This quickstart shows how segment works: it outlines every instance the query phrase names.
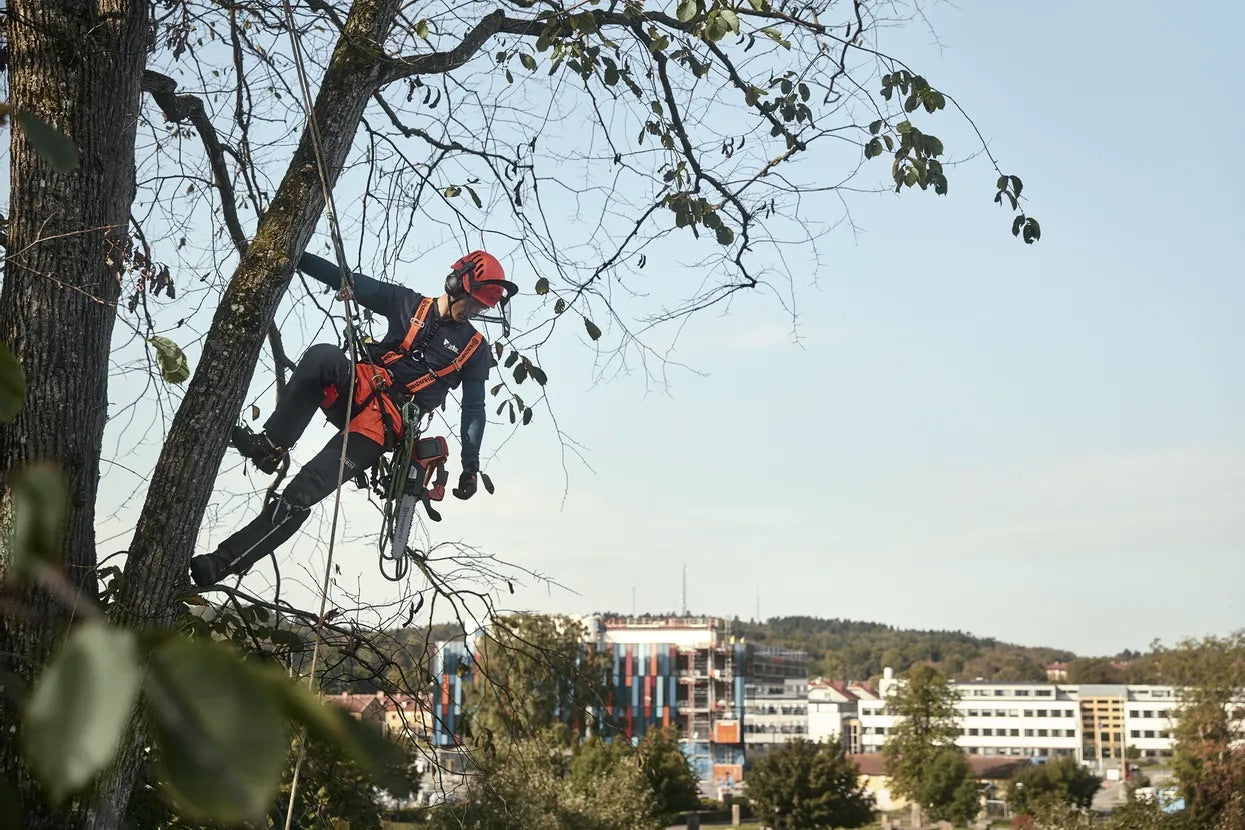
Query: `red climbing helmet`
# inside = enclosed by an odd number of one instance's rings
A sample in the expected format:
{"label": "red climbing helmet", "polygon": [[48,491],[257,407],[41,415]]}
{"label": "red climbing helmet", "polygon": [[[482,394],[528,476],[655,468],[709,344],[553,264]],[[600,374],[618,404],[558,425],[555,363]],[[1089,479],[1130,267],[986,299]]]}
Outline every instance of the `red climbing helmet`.
{"label": "red climbing helmet", "polygon": [[509,300],[518,293],[518,286],[506,280],[503,267],[493,255],[483,251],[472,251],[455,262],[445,282],[446,293],[453,299],[460,299],[468,296],[482,308],[478,310],[496,309],[496,313],[489,315],[476,313],[474,320],[499,323],[502,327],[503,337],[510,337]]}
{"label": "red climbing helmet", "polygon": [[452,265],[450,274],[446,280],[446,292],[453,298],[469,295],[487,308],[495,308],[498,304],[507,302],[518,290],[516,285],[505,280],[504,268],[493,255],[483,251],[474,251],[462,257]]}

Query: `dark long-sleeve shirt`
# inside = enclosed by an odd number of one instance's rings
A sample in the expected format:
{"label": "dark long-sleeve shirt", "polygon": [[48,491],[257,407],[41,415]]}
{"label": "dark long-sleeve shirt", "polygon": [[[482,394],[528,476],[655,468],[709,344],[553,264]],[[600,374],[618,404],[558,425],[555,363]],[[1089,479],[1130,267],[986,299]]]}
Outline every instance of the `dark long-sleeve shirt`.
{"label": "dark long-sleeve shirt", "polygon": [[[424,413],[442,405],[451,389],[462,386],[461,438],[463,471],[475,473],[479,468],[479,456],[486,420],[484,391],[491,364],[489,345],[484,340],[458,372],[453,372],[414,395],[415,402]],[[440,317],[434,304],[420,337],[407,356],[387,367],[395,376],[394,390],[403,389],[406,383],[452,363],[477,332],[470,322],[458,323],[450,317]],[[383,341],[368,347],[374,361],[401,343],[424,296],[404,286],[384,282],[365,275],[352,273],[353,295],[356,302],[387,319],[388,329]],[[337,265],[314,254],[304,253],[299,262],[299,270],[333,289],[341,288],[341,272]]]}

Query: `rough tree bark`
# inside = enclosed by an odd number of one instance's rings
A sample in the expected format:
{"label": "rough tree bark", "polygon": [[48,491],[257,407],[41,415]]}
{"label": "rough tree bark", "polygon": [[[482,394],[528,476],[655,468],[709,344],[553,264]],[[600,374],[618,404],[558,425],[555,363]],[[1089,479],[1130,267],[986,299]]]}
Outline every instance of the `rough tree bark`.
{"label": "rough tree bark", "polygon": [[[108,259],[124,245],[135,188],[134,160],[141,74],[151,42],[147,0],[10,0],[3,19],[9,54],[10,105],[46,121],[73,141],[81,153],[78,168],[61,174],[33,148],[19,123],[12,125],[9,214],[3,288],[0,292],[0,335],[24,367],[28,386],[27,404],[14,422],[0,426],[0,476],[6,477],[33,460],[48,459],[58,463],[68,478],[70,503],[64,553],[67,576],[87,597],[96,594],[95,509],[102,441],[107,412],[108,359],[120,282]],[[29,588],[7,608],[23,607],[25,612],[0,615],[0,654],[16,676],[29,678],[44,659],[70,617],[47,596]],[[51,814],[29,779],[11,735],[17,713],[6,696],[0,696],[0,773],[14,782],[25,812],[24,828],[63,827],[72,818]]]}

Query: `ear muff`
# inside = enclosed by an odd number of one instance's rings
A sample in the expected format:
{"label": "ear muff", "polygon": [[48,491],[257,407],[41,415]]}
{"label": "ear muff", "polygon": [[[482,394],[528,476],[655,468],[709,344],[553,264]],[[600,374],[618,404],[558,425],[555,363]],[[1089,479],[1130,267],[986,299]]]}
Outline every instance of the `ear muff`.
{"label": "ear muff", "polygon": [[453,299],[459,298],[465,294],[464,281],[474,270],[474,264],[464,258],[455,263],[445,281],[445,292]]}

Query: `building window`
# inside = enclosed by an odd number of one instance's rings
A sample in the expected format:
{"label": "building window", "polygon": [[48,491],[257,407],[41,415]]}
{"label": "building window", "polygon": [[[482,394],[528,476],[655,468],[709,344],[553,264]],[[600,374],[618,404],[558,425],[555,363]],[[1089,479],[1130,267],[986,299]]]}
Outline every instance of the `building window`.
{"label": "building window", "polygon": [[1027,737],[1033,737],[1034,735],[1034,730],[1032,729],[1025,729],[1024,732],[1024,736]]}
{"label": "building window", "polygon": [[1027,689],[1019,689],[1021,690],[1016,690],[1015,695],[1018,697],[1026,697],[1030,695],[1030,691]]}
{"label": "building window", "polygon": [[1034,710],[1029,709],[1025,709],[1027,710],[1024,710],[1024,717],[1033,717],[1033,714]]}
{"label": "building window", "polygon": [[1011,729],[1010,730],[1010,736],[1014,737],[1019,736],[1019,729],[1013,728]]}
{"label": "building window", "polygon": [[1141,734],[1140,730],[1131,730],[1129,734],[1133,738],[1140,738]]}
{"label": "building window", "polygon": [[969,728],[967,733],[971,736],[975,736],[979,735],[979,729],[975,728]]}
{"label": "building window", "polygon": [[1037,729],[1037,737],[1048,737],[1048,729]]}
{"label": "building window", "polygon": [[1146,730],[1143,735],[1147,738],[1155,738],[1155,730]]}

